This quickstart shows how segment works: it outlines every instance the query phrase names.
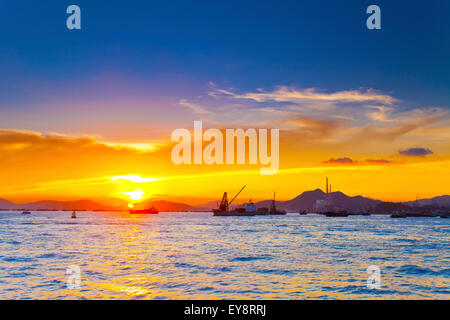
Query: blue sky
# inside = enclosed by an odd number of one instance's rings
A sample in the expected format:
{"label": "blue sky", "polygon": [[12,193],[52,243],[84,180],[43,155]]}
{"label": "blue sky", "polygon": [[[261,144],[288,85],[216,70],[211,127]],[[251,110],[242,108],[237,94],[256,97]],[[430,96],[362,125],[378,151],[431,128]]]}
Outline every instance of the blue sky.
{"label": "blue sky", "polygon": [[[71,109],[78,102],[121,99],[158,101],[160,105],[171,105],[182,99],[195,99],[208,93],[208,83],[212,82],[223,88],[233,88],[242,92],[250,92],[260,88],[271,90],[277,86],[291,86],[297,88],[314,88],[329,92],[371,88],[396,97],[408,108],[439,106],[446,109],[450,104],[450,27],[448,16],[450,5],[447,1],[197,1],[82,1],[19,1],[2,2],[0,13],[0,109],[11,114],[1,126],[20,125],[17,111],[29,112],[38,106],[58,103],[62,109],[62,101],[71,101]],[[80,5],[82,12],[82,31],[70,31],[65,28],[66,7],[71,4]],[[365,28],[366,9],[369,4],[379,4],[382,14],[382,30],[370,31]],[[109,78],[122,80],[110,82]]]}

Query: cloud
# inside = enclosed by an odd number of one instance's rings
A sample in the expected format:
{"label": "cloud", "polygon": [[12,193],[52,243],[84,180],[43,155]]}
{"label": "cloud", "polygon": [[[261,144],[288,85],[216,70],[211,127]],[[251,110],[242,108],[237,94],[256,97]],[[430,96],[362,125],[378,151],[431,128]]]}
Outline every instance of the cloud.
{"label": "cloud", "polygon": [[416,148],[411,148],[403,150],[399,150],[399,154],[406,156],[424,156],[433,154],[433,153],[430,149],[426,148],[418,147],[414,147]]}
{"label": "cloud", "polygon": [[161,141],[157,142],[137,143],[104,142],[96,140],[93,136],[71,136],[57,133],[43,134],[38,132],[22,130],[0,129],[0,150],[4,152],[17,152],[21,151],[28,152],[46,152],[68,153],[81,152],[85,150],[96,151],[116,151],[120,150],[138,152],[148,152],[157,150],[160,147],[164,146],[165,142]]}
{"label": "cloud", "polygon": [[116,175],[122,175],[132,169],[138,171],[148,170],[154,175],[163,167],[167,167],[167,159],[170,159],[170,148],[169,143],[165,145],[162,144],[152,151],[143,150],[126,144],[113,145],[99,141],[89,136],[70,136],[54,134],[44,134],[37,132],[20,130],[0,129],[0,165],[2,169],[0,173],[0,184],[11,185],[15,183],[32,183],[58,179],[62,177],[66,179],[80,179],[103,175],[107,176]]}
{"label": "cloud", "polygon": [[394,162],[389,160],[383,159],[368,159],[364,161],[366,162],[365,163],[373,165],[385,165],[393,163]]}
{"label": "cloud", "polygon": [[353,159],[346,157],[342,157],[344,158],[335,158],[337,159],[332,158],[328,160],[324,161],[324,163],[329,164],[356,164],[356,162],[352,160]]}
{"label": "cloud", "polygon": [[281,119],[277,122],[283,126],[287,126],[288,130],[290,128],[292,133],[294,134],[297,139],[302,138],[312,140],[321,139],[325,139],[331,136],[340,129],[344,127],[346,121],[341,119],[337,120],[324,120],[307,117],[297,117],[295,118],[289,118]]}
{"label": "cloud", "polygon": [[312,88],[305,89],[285,86],[278,86],[271,90],[258,89],[241,92],[233,88],[220,88],[214,83],[209,86],[209,99],[192,105],[184,99],[182,103],[189,103],[185,106],[202,113],[204,103],[213,104],[215,112],[209,114],[202,119],[216,126],[227,127],[241,126],[252,127],[277,127],[285,132],[284,136],[296,145],[296,141],[332,144],[372,144],[382,142],[391,143],[402,137],[420,133],[422,136],[438,122],[448,117],[448,110],[436,107],[410,109],[406,106],[397,106],[399,100],[391,95],[371,89],[344,90],[331,92],[327,90]]}
{"label": "cloud", "polygon": [[354,160],[348,157],[344,157],[340,158],[332,158],[322,162],[327,164],[344,165],[385,165],[393,163],[392,161],[384,159],[369,159],[362,161],[360,161]]}
{"label": "cloud", "polygon": [[195,113],[200,114],[206,114],[210,113],[210,111],[199,105],[191,102],[189,102],[185,99],[181,99],[179,102],[179,104],[187,108]]}
{"label": "cloud", "polygon": [[309,101],[324,102],[377,102],[390,105],[398,100],[389,95],[379,93],[372,89],[365,90],[348,90],[329,93],[325,92],[321,92],[314,88],[300,89],[292,88],[285,86],[280,86],[272,91],[267,91],[257,90],[257,92],[250,92],[241,94],[237,94],[229,90],[218,89],[214,90],[213,95],[227,95],[237,99],[247,99],[259,102],[273,101],[280,102],[300,103]]}
{"label": "cloud", "polygon": [[424,128],[441,120],[437,114],[432,114],[430,115],[420,118],[412,117],[408,119],[404,119],[400,121],[394,121],[388,124],[382,124],[370,123],[363,125],[363,124],[343,130],[341,139],[353,142],[360,142],[364,143],[382,141],[387,142],[391,142],[414,131],[415,129]]}
{"label": "cloud", "polygon": [[374,106],[368,105],[370,106],[365,106],[365,108],[372,109],[372,111],[368,112],[367,115],[368,118],[374,121],[385,122],[390,122],[395,121],[389,118],[394,108],[382,106]]}

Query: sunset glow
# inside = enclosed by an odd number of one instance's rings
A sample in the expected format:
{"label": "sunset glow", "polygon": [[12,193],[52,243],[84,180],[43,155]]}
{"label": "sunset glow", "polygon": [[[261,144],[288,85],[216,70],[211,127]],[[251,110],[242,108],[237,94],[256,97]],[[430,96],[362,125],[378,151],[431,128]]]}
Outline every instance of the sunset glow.
{"label": "sunset glow", "polygon": [[[144,316],[160,314],[169,319],[276,319],[291,314],[306,317],[304,300],[430,300],[450,300],[450,40],[450,0],[410,1],[290,1],[276,0],[248,1],[42,1],[2,1],[0,8],[0,300],[111,300],[153,300]],[[129,316],[138,311],[129,303],[119,309]],[[323,309],[314,302],[315,313]]]}
{"label": "sunset glow", "polygon": [[127,195],[130,200],[134,200],[136,201],[141,200],[143,199],[145,194],[144,191],[140,190],[133,190],[135,191],[127,192],[122,192]]}

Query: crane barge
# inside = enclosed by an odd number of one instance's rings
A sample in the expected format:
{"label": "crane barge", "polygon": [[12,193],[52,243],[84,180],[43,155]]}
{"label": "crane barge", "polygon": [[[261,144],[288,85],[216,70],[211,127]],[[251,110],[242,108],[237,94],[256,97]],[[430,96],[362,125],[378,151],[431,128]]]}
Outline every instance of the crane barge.
{"label": "crane barge", "polygon": [[235,195],[231,201],[228,201],[227,192],[224,192],[222,199],[218,208],[219,209],[213,209],[213,216],[253,216],[257,214],[257,212],[254,207],[254,204],[253,206],[249,206],[233,209],[235,210],[230,210],[230,206],[232,202],[233,202],[246,186],[245,184],[240,191]]}

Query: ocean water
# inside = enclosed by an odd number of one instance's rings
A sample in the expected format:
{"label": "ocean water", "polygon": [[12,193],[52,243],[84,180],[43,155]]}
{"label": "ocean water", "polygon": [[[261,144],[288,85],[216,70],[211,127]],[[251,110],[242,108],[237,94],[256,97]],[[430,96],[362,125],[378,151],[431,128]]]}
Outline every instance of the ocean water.
{"label": "ocean water", "polygon": [[[16,212],[1,212],[0,217],[0,299],[394,299],[450,299],[450,219],[430,218],[391,219],[387,216],[356,216],[345,218],[330,218],[317,215],[301,216],[297,214],[282,216],[231,217],[213,217],[211,213],[161,213],[157,215],[130,215],[126,213],[102,212],[78,212],[78,219],[70,219],[71,212],[35,212],[31,215],[22,215]],[[366,268],[371,265],[378,265],[381,271],[381,289],[368,289]],[[80,266],[80,288],[69,289],[67,268],[72,265]]]}

